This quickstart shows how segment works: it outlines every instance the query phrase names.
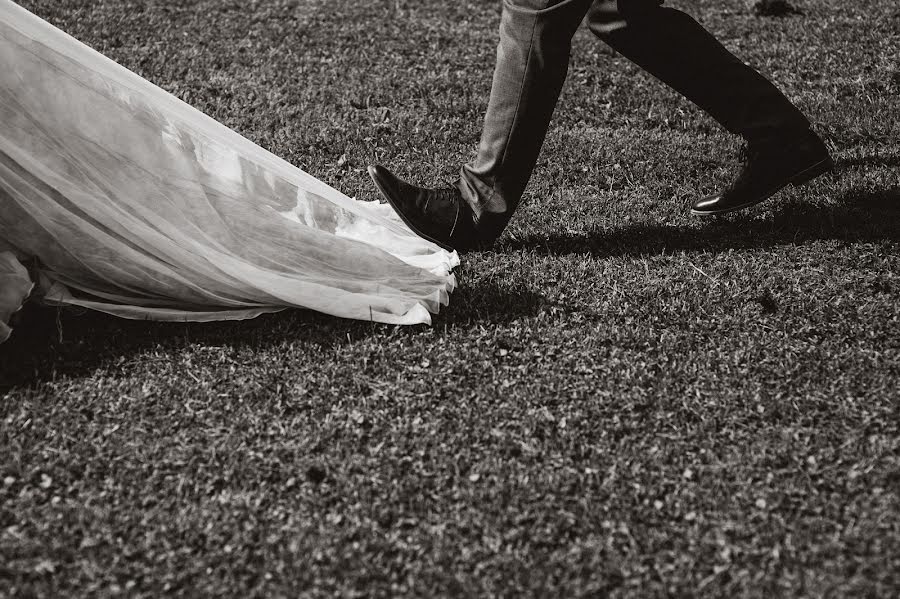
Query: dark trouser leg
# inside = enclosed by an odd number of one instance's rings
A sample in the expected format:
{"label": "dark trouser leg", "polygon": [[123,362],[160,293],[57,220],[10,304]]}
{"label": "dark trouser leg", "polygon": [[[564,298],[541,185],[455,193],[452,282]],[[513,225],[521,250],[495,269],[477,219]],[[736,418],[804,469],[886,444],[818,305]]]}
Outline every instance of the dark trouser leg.
{"label": "dark trouser leg", "polygon": [[689,99],[719,122],[728,131],[740,135],[750,142],[759,142],[786,137],[786,133],[808,128],[809,121],[773,84],[726,49],[692,17],[676,9],[662,7],[662,0],[596,0],[589,10],[588,20],[591,31],[620,53]]}
{"label": "dark trouser leg", "polygon": [[475,214],[478,235],[485,240],[492,240],[500,234],[518,204],[536,162],[553,112],[567,74],[572,38],[591,4],[591,0],[504,0],[496,65],[489,103],[478,153],[474,161],[462,167],[459,188]]}

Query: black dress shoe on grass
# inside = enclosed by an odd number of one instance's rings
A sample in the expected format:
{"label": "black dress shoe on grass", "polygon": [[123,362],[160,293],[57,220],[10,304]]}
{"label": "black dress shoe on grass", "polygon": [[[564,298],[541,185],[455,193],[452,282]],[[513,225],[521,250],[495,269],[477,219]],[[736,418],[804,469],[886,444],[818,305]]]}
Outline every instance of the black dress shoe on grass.
{"label": "black dress shoe on grass", "polygon": [[368,166],[368,172],[381,193],[408,227],[419,236],[436,244],[449,251],[463,251],[480,248],[475,233],[472,211],[457,188],[427,189],[408,184],[380,165]]}
{"label": "black dress shoe on grass", "polygon": [[752,206],[767,199],[788,185],[798,186],[832,170],[834,163],[821,139],[812,131],[807,131],[796,138],[774,142],[751,144],[743,151],[744,157],[743,169],[734,182],[721,192],[696,201],[691,210],[692,214],[704,216],[723,214]]}

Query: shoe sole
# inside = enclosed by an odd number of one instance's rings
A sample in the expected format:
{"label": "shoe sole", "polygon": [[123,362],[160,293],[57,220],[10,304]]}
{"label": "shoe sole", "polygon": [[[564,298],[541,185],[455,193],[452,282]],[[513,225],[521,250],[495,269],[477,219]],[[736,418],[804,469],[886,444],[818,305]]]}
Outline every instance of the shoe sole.
{"label": "shoe sole", "polygon": [[744,209],[761,203],[768,199],[789,185],[796,187],[800,186],[812,180],[833,170],[834,166],[833,159],[829,157],[799,172],[782,184],[758,199],[725,209],[721,210],[707,211],[699,211],[695,209],[691,208],[691,214],[702,216],[713,216],[720,215]]}
{"label": "shoe sole", "polygon": [[398,216],[399,216],[406,226],[418,236],[437,245],[443,249],[452,252],[457,250],[425,234],[419,230],[410,221],[396,205],[376,176],[374,167],[370,166],[367,169],[368,174],[382,195],[387,201]]}

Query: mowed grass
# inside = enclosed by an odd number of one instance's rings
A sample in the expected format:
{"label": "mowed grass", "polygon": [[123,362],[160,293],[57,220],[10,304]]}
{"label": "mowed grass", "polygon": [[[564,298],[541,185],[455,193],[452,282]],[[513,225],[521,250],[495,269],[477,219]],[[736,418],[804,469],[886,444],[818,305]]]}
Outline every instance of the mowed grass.
{"label": "mowed grass", "polygon": [[[239,323],[163,324],[124,321],[96,314],[29,307],[10,342],[0,347],[0,596],[606,596],[891,597],[900,591],[900,320],[900,34],[895,0],[796,2],[804,14],[777,19],[755,18],[745,2],[675,2],[699,18],[733,50],[775,80],[809,115],[837,158],[839,175],[784,194],[744,214],[711,221],[689,216],[690,201],[729,180],[737,144],[704,115],[582,31],[576,38],[568,83],[524,204],[495,250],[465,255],[451,304],[430,327],[388,327],[293,311]],[[423,185],[450,181],[477,145],[493,64],[500,3],[493,0],[255,0],[28,0],[24,6],[262,145],[353,196],[376,198],[363,167],[378,160]]]}

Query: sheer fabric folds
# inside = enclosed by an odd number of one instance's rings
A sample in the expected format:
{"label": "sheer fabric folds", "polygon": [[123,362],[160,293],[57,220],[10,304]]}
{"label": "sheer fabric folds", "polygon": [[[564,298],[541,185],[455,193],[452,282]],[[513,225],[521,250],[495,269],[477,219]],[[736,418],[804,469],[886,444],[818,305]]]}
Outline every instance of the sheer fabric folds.
{"label": "sheer fabric folds", "polygon": [[86,307],[129,318],[196,321],[245,318],[290,307],[303,307],[342,317],[400,324],[427,323],[447,300],[456,283],[452,271],[459,257],[414,235],[385,204],[357,202],[270,153],[7,0],[0,0],[0,253],[0,286],[9,293],[0,295],[0,317],[4,316],[26,285],[22,268],[14,267],[12,256],[31,265],[42,301]]}

